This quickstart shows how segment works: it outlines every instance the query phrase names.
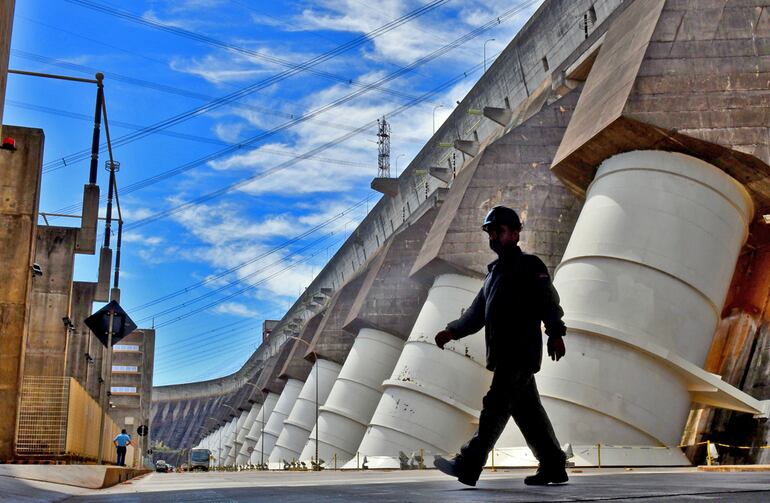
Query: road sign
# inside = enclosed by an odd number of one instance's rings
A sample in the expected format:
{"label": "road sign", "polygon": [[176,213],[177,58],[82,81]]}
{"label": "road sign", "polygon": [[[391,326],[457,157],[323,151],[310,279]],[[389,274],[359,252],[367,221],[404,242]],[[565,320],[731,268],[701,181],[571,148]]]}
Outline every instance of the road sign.
{"label": "road sign", "polygon": [[110,311],[114,311],[113,322],[113,328],[112,344],[115,344],[135,330],[137,326],[120,306],[117,302],[113,300],[85,320],[85,323],[97,337],[104,346],[107,346],[108,339],[107,334],[109,327],[109,315]]}
{"label": "road sign", "polygon": [[137,433],[139,436],[143,436],[147,435],[148,431],[148,427],[145,425],[140,425],[137,429]]}

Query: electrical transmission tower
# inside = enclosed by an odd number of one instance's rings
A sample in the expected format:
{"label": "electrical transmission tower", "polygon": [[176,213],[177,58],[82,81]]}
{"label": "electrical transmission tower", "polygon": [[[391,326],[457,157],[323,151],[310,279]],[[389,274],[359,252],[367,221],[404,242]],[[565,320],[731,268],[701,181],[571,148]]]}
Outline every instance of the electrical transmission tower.
{"label": "electrical transmission tower", "polygon": [[391,178],[390,167],[390,125],[383,115],[383,119],[378,119],[378,134],[378,178]]}

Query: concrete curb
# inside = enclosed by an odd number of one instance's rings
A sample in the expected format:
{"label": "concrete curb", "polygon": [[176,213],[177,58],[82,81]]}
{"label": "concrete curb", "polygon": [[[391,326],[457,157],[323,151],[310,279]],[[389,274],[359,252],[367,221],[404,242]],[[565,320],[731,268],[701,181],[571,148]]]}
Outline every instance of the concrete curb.
{"label": "concrete curb", "polygon": [[14,478],[39,481],[91,489],[100,489],[110,487],[120,483],[151,472],[152,470],[127,468],[114,466],[86,465],[0,465],[0,475]]}
{"label": "concrete curb", "polygon": [[697,467],[697,471],[710,472],[766,472],[770,471],[770,465],[718,465],[708,466],[702,465]]}

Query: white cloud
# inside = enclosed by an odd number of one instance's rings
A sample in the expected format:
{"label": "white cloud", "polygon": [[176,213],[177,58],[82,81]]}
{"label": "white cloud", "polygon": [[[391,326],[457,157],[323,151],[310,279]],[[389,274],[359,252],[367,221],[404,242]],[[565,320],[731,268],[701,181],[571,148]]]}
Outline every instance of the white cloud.
{"label": "white cloud", "polygon": [[228,314],[243,317],[249,318],[254,317],[255,314],[253,310],[241,303],[233,302],[226,302],[216,306],[214,310],[215,312],[223,314]]}
{"label": "white cloud", "polygon": [[146,236],[138,232],[134,231],[126,231],[122,237],[122,243],[136,243],[143,244],[149,246],[157,246],[164,243],[165,239],[160,236]]}
{"label": "white cloud", "polygon": [[218,123],[213,126],[213,131],[217,138],[228,143],[237,143],[240,138],[241,133],[246,126],[244,123]]}
{"label": "white cloud", "polygon": [[174,58],[170,61],[169,65],[172,70],[183,73],[195,75],[204,79],[214,84],[221,84],[231,82],[249,81],[260,75],[265,75],[274,71],[258,67],[236,67],[232,59],[224,58],[219,58],[212,55],[208,55],[201,58],[193,58],[189,59],[179,58]]}

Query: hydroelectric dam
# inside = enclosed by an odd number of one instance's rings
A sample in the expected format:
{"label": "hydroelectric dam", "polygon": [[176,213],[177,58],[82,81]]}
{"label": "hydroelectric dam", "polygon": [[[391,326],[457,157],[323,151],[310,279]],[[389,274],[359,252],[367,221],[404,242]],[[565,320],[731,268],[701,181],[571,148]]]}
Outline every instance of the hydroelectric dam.
{"label": "hydroelectric dam", "polygon": [[[258,465],[276,470],[300,462],[309,468],[320,458],[325,468],[408,468],[457,451],[475,429],[491,375],[484,367],[484,339],[481,333],[450,343],[444,352],[434,345],[433,336],[471,304],[494,257],[479,226],[487,210],[497,205],[511,206],[523,217],[522,250],[539,256],[548,266],[565,312],[567,356],[557,364],[546,359],[537,379],[544,406],[574,466],[680,466],[703,462],[703,441],[755,446],[768,444],[770,314],[770,5],[763,1],[599,0],[546,0],[398,178],[377,177],[371,186],[383,196],[239,371],[221,379],[153,388],[151,421],[153,437],[173,449],[210,448],[216,466]],[[514,423],[509,423],[487,463],[496,466],[534,466],[536,461]],[[725,452],[734,461],[768,463],[767,449]]]}

